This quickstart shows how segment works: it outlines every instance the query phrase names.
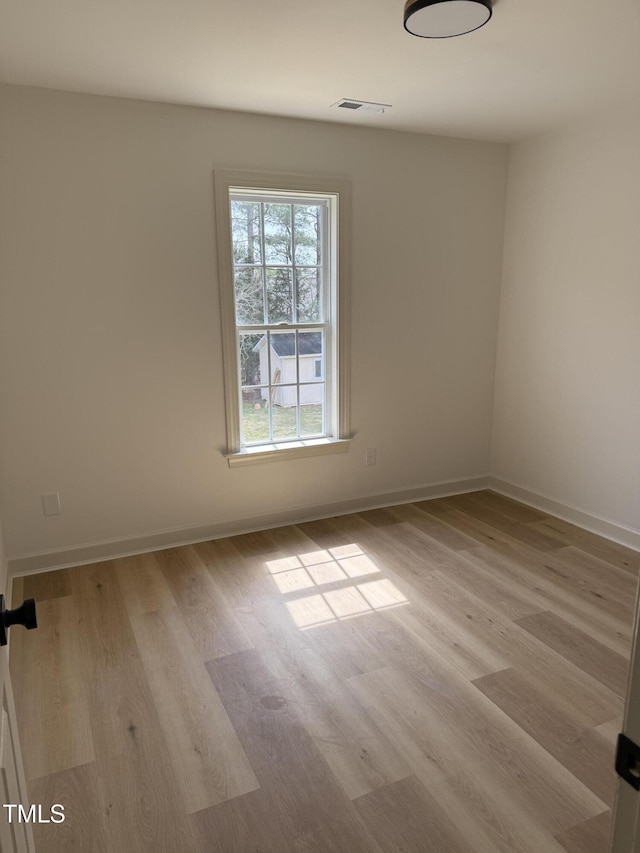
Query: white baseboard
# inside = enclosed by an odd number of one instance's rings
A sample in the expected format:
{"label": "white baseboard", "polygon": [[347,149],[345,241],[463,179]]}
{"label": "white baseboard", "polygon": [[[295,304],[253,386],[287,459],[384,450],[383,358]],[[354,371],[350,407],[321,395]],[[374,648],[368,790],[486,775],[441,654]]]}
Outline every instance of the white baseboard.
{"label": "white baseboard", "polygon": [[530,506],[572,523],[577,526],[640,552],[640,530],[628,527],[612,520],[586,511],[578,507],[558,501],[548,496],[493,477],[489,477],[489,489],[519,501]]}
{"label": "white baseboard", "polygon": [[9,576],[14,577],[112,559],[266,529],[416,501],[476,491],[488,488],[489,477],[478,477],[468,479],[429,484],[377,494],[371,494],[325,504],[313,504],[256,515],[236,518],[207,525],[157,531],[151,533],[16,556],[9,556]]}

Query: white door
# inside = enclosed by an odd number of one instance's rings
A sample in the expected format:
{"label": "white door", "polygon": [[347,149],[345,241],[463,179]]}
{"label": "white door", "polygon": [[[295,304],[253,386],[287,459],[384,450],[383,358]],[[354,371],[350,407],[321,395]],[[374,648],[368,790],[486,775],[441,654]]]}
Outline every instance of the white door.
{"label": "white door", "polygon": [[[618,776],[616,803],[613,816],[612,853],[640,853],[640,792]],[[629,679],[623,729],[623,733],[636,744],[640,745],[640,590],[636,603],[636,611]],[[640,759],[637,766],[637,775],[640,780]],[[631,774],[636,775],[635,767],[631,763]]]}
{"label": "white door", "polygon": [[[22,805],[26,814],[29,806],[26,783],[19,742],[15,708],[9,673],[8,646],[1,646],[0,651],[0,793],[1,798],[0,809],[0,853],[35,853],[35,848],[31,824],[18,821],[17,808],[7,809],[5,805]],[[7,579],[6,564],[0,530],[0,593],[6,596]]]}

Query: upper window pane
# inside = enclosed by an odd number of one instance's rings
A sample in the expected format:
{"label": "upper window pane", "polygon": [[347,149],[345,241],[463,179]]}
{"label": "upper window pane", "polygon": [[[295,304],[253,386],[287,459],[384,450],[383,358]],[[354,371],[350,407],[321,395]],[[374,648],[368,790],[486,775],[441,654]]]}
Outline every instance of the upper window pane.
{"label": "upper window pane", "polygon": [[293,318],[293,304],[292,273],[290,268],[266,268],[267,307],[267,322],[271,324],[283,322],[291,322]]}
{"label": "upper window pane", "polygon": [[322,206],[315,204],[311,205],[294,205],[295,261],[297,265],[320,265],[322,261]]}
{"label": "upper window pane", "polygon": [[314,201],[305,203],[292,199],[288,200],[244,199],[237,197],[231,199],[231,213],[236,321],[239,325],[320,323],[325,321],[324,291],[326,274],[324,252],[327,203]]}
{"label": "upper window pane", "polygon": [[264,323],[263,286],[263,268],[236,267],[234,275],[234,282],[236,313],[236,320],[240,325]]}
{"label": "upper window pane", "polygon": [[296,289],[297,319],[299,323],[313,323],[321,321],[322,313],[322,268],[297,268],[295,273]]}
{"label": "upper window pane", "polygon": [[291,214],[292,208],[291,204],[268,203],[264,205],[264,250],[266,264],[273,264],[292,265],[292,229]]}
{"label": "upper window pane", "polygon": [[261,253],[261,226],[260,203],[248,201],[231,201],[231,215],[233,251],[234,260],[235,264],[260,264],[262,260]]}

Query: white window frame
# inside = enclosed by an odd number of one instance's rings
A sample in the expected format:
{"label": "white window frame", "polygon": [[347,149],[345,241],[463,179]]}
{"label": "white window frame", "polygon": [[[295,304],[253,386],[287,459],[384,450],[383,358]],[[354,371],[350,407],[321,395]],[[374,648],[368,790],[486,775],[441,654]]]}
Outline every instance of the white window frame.
{"label": "white window frame", "polygon": [[[348,290],[350,263],[350,183],[343,179],[287,174],[271,174],[215,169],[214,174],[215,202],[227,432],[227,449],[224,454],[230,467],[254,463],[348,451],[350,442],[349,425],[349,313]],[[327,199],[329,208],[328,259],[331,282],[329,305],[330,345],[325,357],[325,379],[330,398],[327,402],[327,437],[243,446],[241,442],[240,405],[240,367],[238,355],[238,328],[236,324],[230,197],[235,192],[245,192],[259,195],[320,196]],[[276,329],[286,330],[286,325],[279,324]]]}

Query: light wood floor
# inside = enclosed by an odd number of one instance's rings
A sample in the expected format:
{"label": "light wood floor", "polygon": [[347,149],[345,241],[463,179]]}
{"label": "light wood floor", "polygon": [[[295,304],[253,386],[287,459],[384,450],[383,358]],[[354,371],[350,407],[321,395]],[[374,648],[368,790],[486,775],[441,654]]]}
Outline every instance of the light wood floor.
{"label": "light wood floor", "polygon": [[33,595],[38,601],[39,630],[12,629],[11,667],[32,802],[65,805],[66,823],[35,826],[39,853],[290,853],[606,853],[614,785],[614,740],[620,727],[640,555],[497,495],[484,492],[341,517],[25,578],[15,584],[14,600]]}

